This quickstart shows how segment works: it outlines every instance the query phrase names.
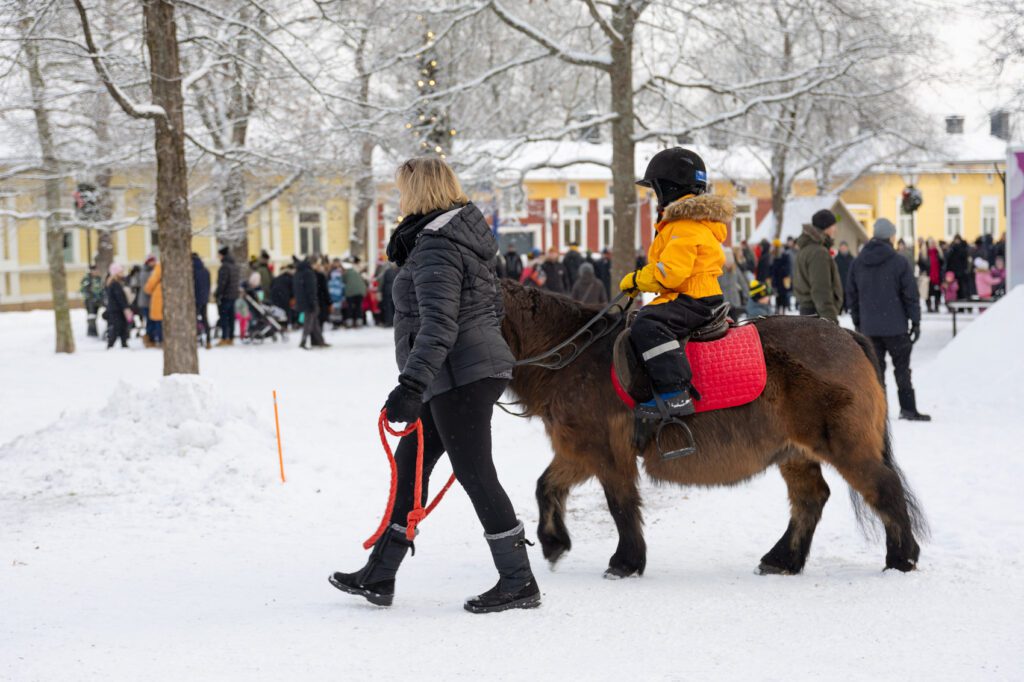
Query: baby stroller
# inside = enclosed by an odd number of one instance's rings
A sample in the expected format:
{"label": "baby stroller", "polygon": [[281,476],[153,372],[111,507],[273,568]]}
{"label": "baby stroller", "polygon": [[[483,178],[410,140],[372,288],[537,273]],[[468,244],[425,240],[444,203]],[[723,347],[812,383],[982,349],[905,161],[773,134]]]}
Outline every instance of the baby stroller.
{"label": "baby stroller", "polygon": [[250,309],[252,317],[248,325],[246,337],[250,342],[261,342],[267,339],[277,342],[279,337],[283,341],[287,341],[287,335],[286,330],[288,318],[287,312],[279,307],[269,303],[262,303],[249,293],[245,292],[244,297]]}

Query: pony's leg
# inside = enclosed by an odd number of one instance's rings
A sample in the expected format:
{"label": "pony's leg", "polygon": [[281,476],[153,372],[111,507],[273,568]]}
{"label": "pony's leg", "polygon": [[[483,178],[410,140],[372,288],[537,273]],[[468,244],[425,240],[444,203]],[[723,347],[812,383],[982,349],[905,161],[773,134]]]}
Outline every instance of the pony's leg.
{"label": "pony's leg", "polygon": [[787,485],[790,503],[791,517],[785,533],[770,551],[762,557],[759,568],[760,574],[776,574],[795,575],[802,571],[811,546],[813,536],[824,506],[830,495],[830,490],[822,475],[820,464],[794,452],[790,457],[779,464],[780,472]]}
{"label": "pony's leg", "polygon": [[602,472],[598,477],[603,487],[610,512],[615,522],[619,537],[617,549],[610,559],[604,575],[608,578],[614,579],[643,574],[646,564],[646,545],[642,529],[641,499],[637,483],[637,474],[635,460],[633,460],[632,473],[617,470],[609,473]]}
{"label": "pony's leg", "polygon": [[887,554],[885,567],[907,572],[915,569],[921,550],[914,536],[914,527],[923,527],[924,523],[916,502],[904,483],[902,474],[894,462],[887,428],[883,428],[873,439],[863,431],[847,426],[843,428],[834,428],[829,434],[826,460],[834,466],[854,490],[859,493],[880,519],[885,529]]}
{"label": "pony's leg", "polygon": [[556,455],[552,462],[538,479],[536,493],[539,510],[539,522],[537,534],[544,556],[552,566],[567,552],[571,549],[571,539],[564,520],[566,499],[571,488],[585,480],[591,475],[573,464],[569,459]]}

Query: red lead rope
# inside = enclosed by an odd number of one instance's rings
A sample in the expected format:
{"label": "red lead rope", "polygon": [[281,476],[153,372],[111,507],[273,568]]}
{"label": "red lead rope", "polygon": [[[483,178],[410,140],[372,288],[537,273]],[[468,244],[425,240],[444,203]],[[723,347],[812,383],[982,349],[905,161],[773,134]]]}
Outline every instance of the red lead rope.
{"label": "red lead rope", "polygon": [[407,539],[411,541],[415,538],[416,526],[432,512],[456,480],[453,472],[446,484],[425,509],[422,507],[423,481],[424,440],[422,422],[418,420],[403,430],[393,430],[386,419],[386,411],[382,410],[378,424],[381,441],[388,458],[391,470],[391,478],[390,491],[386,510],[377,530],[363,545],[365,549],[370,549],[383,534],[388,526],[393,512],[397,488],[397,465],[385,432],[400,438],[410,434],[415,430],[417,434],[416,476],[415,481],[413,507],[407,517]]}

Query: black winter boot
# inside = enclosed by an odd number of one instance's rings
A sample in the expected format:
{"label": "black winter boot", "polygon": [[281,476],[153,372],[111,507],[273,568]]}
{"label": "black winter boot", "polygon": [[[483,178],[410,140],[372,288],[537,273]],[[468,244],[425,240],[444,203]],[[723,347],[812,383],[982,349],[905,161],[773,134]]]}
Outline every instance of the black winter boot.
{"label": "black winter boot", "polygon": [[363,568],[354,573],[345,573],[337,572],[329,577],[329,582],[338,589],[344,592],[364,597],[373,604],[380,606],[389,606],[393,603],[395,577],[400,565],[412,544],[406,537],[406,528],[393,523],[374,545],[367,562]]}
{"label": "black winter boot", "polygon": [[475,613],[484,613],[497,612],[517,608],[534,608],[540,605],[540,592],[531,570],[526,547],[527,543],[523,523],[519,522],[516,527],[506,532],[493,535],[485,535],[491,549],[493,560],[499,574],[499,581],[493,588],[482,594],[467,600],[464,605],[465,610]]}
{"label": "black winter boot", "polygon": [[931,416],[918,412],[916,405],[916,396],[913,390],[907,391],[899,391],[898,395],[901,408],[899,418],[912,421],[922,421],[927,422],[931,421]]}

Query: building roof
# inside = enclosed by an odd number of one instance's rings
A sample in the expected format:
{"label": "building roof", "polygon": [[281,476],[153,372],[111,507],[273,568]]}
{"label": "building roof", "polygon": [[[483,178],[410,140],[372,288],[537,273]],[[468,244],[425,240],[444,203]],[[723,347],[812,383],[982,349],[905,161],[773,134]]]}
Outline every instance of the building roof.
{"label": "building roof", "polygon": [[[792,198],[786,201],[781,239],[796,238],[802,233],[804,225],[811,223],[812,216],[817,212],[824,209],[831,210],[844,225],[849,224],[855,233],[862,237],[862,241],[866,241],[870,238],[863,227],[838,195],[831,194],[817,196]],[[774,211],[769,211],[751,235],[750,242],[757,242],[766,239],[770,241],[775,238],[775,229],[776,223]]]}

